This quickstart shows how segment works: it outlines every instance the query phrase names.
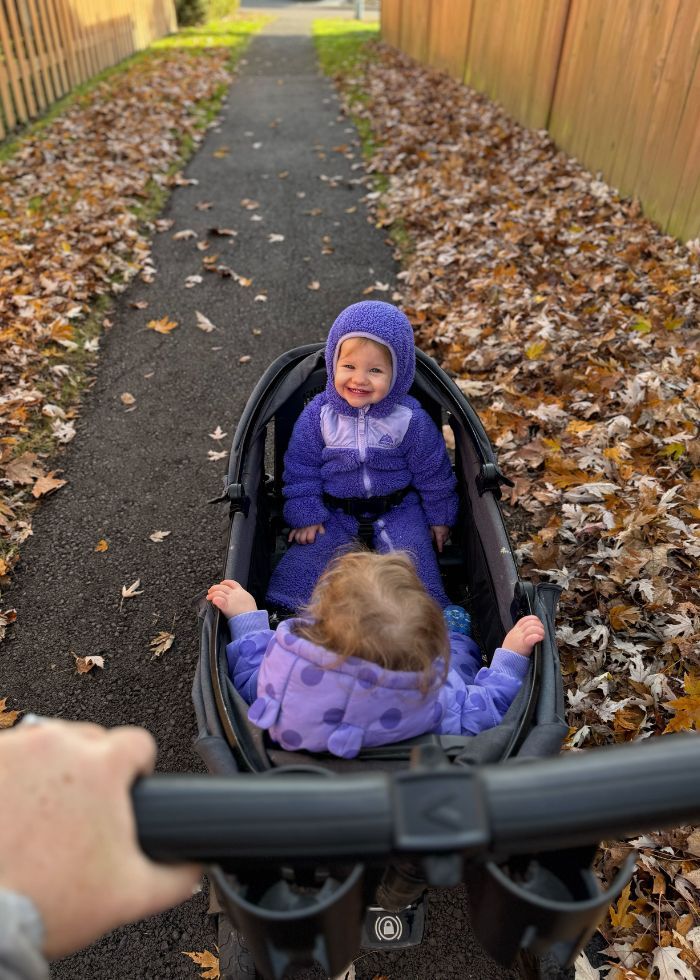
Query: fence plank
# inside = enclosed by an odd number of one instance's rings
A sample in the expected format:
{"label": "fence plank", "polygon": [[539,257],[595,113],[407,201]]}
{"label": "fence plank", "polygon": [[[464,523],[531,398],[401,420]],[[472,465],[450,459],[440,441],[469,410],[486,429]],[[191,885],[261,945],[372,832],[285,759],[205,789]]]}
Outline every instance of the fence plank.
{"label": "fence plank", "polygon": [[402,4],[401,21],[400,29],[401,33],[401,49],[421,63],[427,63],[428,49],[428,40],[430,28],[430,5],[423,0],[403,0]]}
{"label": "fence plank", "polygon": [[4,57],[0,57],[0,139],[4,138],[8,128],[14,127],[16,123],[16,119],[11,95],[8,75]]}
{"label": "fence plank", "polygon": [[58,54],[57,47],[52,36],[50,22],[47,15],[46,0],[29,0],[33,11],[32,16],[40,46],[40,54],[48,88],[51,102],[56,101],[64,91],[58,64]]}
{"label": "fence plank", "polygon": [[473,0],[432,0],[428,52],[428,62],[461,81],[464,77]]}
{"label": "fence plank", "polygon": [[[682,169],[677,178],[673,200],[667,217],[660,216],[663,225],[673,234],[686,239],[700,237],[700,127],[698,123],[700,116],[700,59],[698,59],[688,93],[683,115],[679,124],[677,140],[672,149],[672,157],[682,162]],[[693,210],[693,197],[698,201],[697,212]]]}
{"label": "fence plank", "polygon": [[40,16],[45,26],[45,34],[47,38],[47,47],[50,53],[54,77],[54,87],[59,97],[65,94],[70,87],[68,74],[67,57],[65,50],[64,41],[58,27],[54,0],[39,0]]}
{"label": "fence plank", "polygon": [[380,7],[380,16],[381,20],[380,25],[382,41],[394,47],[400,48],[401,0],[382,0]]}
{"label": "fence plank", "polygon": [[49,71],[49,60],[46,53],[46,46],[37,11],[36,0],[25,0],[32,38],[34,42],[33,46],[36,52],[37,72],[40,76],[46,105],[55,101],[56,97]]}
{"label": "fence plank", "polygon": [[83,68],[79,53],[74,18],[72,11],[69,6],[68,0],[55,0],[60,33],[64,40],[67,56],[68,71],[71,88],[76,87],[83,79]]}
{"label": "fence plank", "polygon": [[7,0],[5,5],[9,30],[12,41],[12,49],[17,66],[18,73],[21,80],[24,99],[29,115],[33,116],[37,114],[37,104],[32,83],[32,74],[26,51],[24,46],[22,32],[17,15],[15,0]]}
{"label": "fence plank", "polygon": [[[697,4],[681,3],[672,31],[667,54],[660,77],[655,103],[650,109],[646,131],[642,138],[642,153],[645,163],[634,183],[645,210],[655,219],[666,220],[675,200],[678,181],[683,171],[685,156],[681,149],[683,141],[679,136],[679,129],[691,90],[700,52],[700,9]],[[698,117],[689,121],[692,128],[698,126]]]}
{"label": "fence plank", "polygon": [[0,4],[0,44],[4,50],[12,97],[12,108],[9,102],[6,108],[9,120],[11,114],[15,116],[14,125],[18,122],[25,122],[29,116],[26,104],[17,60],[14,56],[14,46],[10,37],[9,26],[3,5]]}

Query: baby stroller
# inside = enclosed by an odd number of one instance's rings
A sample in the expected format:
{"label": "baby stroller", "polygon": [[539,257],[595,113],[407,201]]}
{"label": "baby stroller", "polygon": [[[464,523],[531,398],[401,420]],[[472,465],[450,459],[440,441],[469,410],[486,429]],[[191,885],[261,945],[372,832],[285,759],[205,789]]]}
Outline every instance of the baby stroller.
{"label": "baby stroller", "polygon": [[[416,377],[411,391],[441,428],[448,425],[454,436],[454,465],[460,502],[459,519],[439,562],[449,599],[470,609],[475,637],[485,652],[494,650],[521,613],[535,613],[546,623],[545,641],[536,648],[525,683],[499,726],[473,737],[427,735],[362,751],[355,760],[283,750],[247,720],[247,706],[228,678],[225,648],[229,636],[225,620],[211,605],[202,610],[200,655],[192,690],[198,725],[197,750],[210,773],[222,775],[244,772],[258,779],[317,778],[323,795],[323,778],[339,772],[467,767],[516,758],[520,760],[557,754],[567,730],[554,624],[559,589],[549,584],[534,585],[520,579],[498,501],[505,478],[476,412],[448,375],[427,355],[417,350]],[[548,857],[523,857],[505,868],[487,860],[464,869],[459,859],[444,855],[371,867],[295,863],[236,865],[235,875],[217,874],[213,887],[222,909],[218,916],[221,978],[294,976],[293,967],[315,960],[333,977],[341,971],[356,952],[347,917],[363,912],[362,949],[393,949],[422,941],[427,886],[451,886],[467,880],[473,930],[489,953],[506,966],[517,961],[523,977],[558,979],[572,975],[565,967],[600,919],[612,896],[600,894],[589,866],[593,852],[579,848]],[[231,520],[224,575],[240,582],[275,616],[263,600],[271,571],[287,546],[282,493],[283,458],[295,421],[305,404],[326,386],[326,371],[321,343],[292,349],[275,360],[254,388],[235,432],[221,501],[229,505]],[[613,894],[625,885],[620,878]]]}

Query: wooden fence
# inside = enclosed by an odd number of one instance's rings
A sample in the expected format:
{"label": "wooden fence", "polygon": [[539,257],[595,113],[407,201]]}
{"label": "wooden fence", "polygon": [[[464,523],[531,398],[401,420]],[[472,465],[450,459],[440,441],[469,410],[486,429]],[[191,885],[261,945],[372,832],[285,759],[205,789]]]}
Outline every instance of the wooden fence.
{"label": "wooden fence", "polygon": [[700,237],[700,2],[694,0],[435,0],[381,0],[382,39],[424,63],[431,64],[492,97],[527,127],[547,128],[556,143],[625,194],[639,198],[646,213],[664,229],[683,239]]}
{"label": "wooden fence", "polygon": [[176,23],[173,0],[36,0],[0,0],[0,139],[17,126],[42,113],[53,103],[79,84],[175,29]]}

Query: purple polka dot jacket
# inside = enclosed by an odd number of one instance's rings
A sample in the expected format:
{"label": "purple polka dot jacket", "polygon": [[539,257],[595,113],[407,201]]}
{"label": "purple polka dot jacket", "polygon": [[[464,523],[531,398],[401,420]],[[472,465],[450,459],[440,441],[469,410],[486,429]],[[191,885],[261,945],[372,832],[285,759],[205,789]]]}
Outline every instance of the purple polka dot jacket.
{"label": "purple polka dot jacket", "polygon": [[[418,401],[407,394],[415,376],[415,347],[412,326],[403,312],[391,304],[378,301],[362,301],[343,310],[329,331],[325,354],[328,382],[325,391],[311,401],[298,418],[285,457],[284,486],[285,518],[292,528],[324,523],[329,515],[322,498],[324,492],[340,498],[383,496],[412,485],[417,491],[429,525],[452,525],[456,519],[458,503],[453,476],[442,435]],[[388,347],[392,360],[392,383],[386,398],[362,409],[352,407],[335,391],[334,378],[341,342],[354,337],[367,337]]]}
{"label": "purple polka dot jacket", "polygon": [[395,742],[429,732],[444,734],[476,734],[498,724],[515,697],[528,670],[529,659],[514,652],[497,648],[489,667],[482,667],[480,651],[474,641],[460,633],[450,632],[451,657],[448,677],[444,682],[438,668],[426,694],[420,690],[421,675],[414,672],[386,670],[357,657],[340,662],[335,654],[293,633],[295,620],[284,620],[274,632],[270,630],[267,611],[261,610],[232,617],[229,621],[231,640],[226,649],[230,675],[237,690],[251,706],[247,717],[287,750],[327,751],[342,758],[353,758],[364,748]]}

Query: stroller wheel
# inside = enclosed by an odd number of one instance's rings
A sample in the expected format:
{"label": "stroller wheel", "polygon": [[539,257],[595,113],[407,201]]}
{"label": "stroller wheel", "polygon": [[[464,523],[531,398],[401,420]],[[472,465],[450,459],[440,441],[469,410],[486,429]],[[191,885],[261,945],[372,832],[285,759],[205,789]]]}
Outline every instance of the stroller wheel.
{"label": "stroller wheel", "polygon": [[546,953],[540,957],[528,950],[521,950],[516,961],[517,968],[522,980],[575,980],[575,971],[573,967],[563,967],[557,958],[551,953]]}
{"label": "stroller wheel", "polygon": [[236,930],[226,915],[218,914],[218,940],[220,980],[262,980],[261,975],[257,972],[252,955],[241,933]]}

